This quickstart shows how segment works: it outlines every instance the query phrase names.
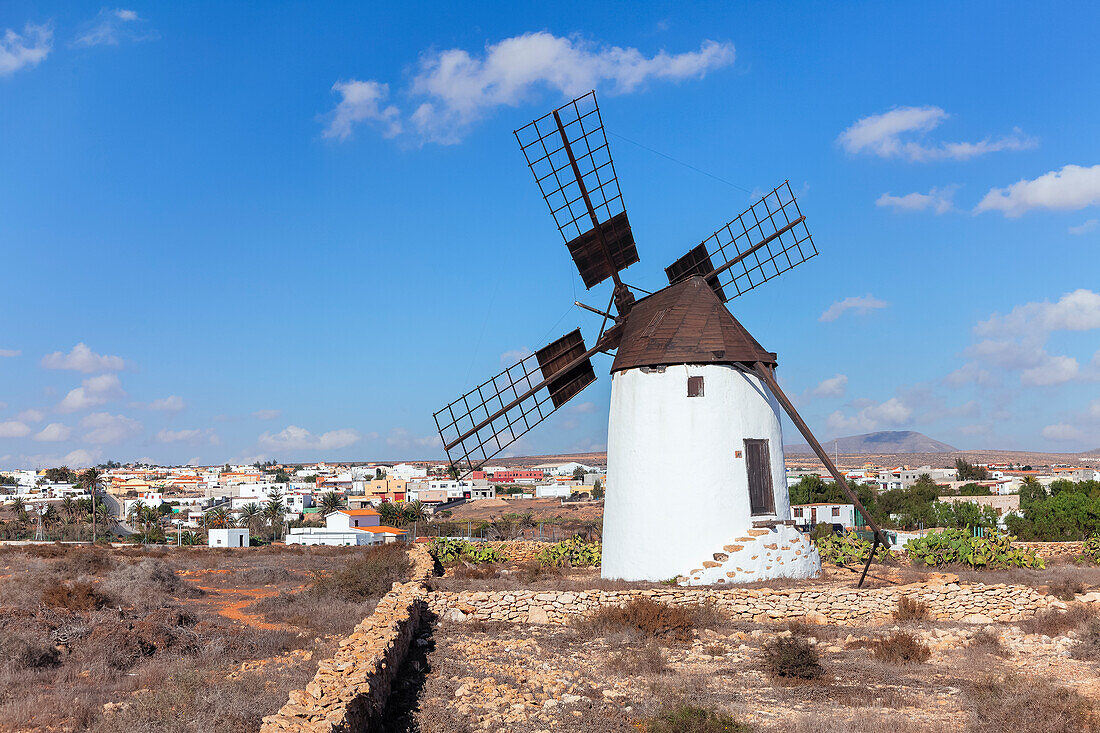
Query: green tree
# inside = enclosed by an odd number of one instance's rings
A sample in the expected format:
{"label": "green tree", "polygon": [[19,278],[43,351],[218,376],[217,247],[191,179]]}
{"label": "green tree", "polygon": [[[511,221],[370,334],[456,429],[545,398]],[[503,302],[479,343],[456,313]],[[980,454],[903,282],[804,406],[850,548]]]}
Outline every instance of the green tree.
{"label": "green tree", "polygon": [[343,498],[339,496],[336,492],[331,491],[322,495],[320,503],[320,507],[322,511],[326,515],[343,507],[344,503]]}
{"label": "green tree", "polygon": [[381,522],[388,526],[399,526],[404,520],[404,518],[402,502],[392,502],[384,501],[378,507]]}
{"label": "green tree", "polygon": [[269,493],[269,498],[264,507],[263,513],[265,518],[271,526],[272,534],[272,540],[277,539],[279,526],[282,524],[286,511],[286,507],[283,501],[283,497],[281,492],[277,490]]}
{"label": "green tree", "polygon": [[957,472],[957,480],[964,481],[983,481],[989,479],[988,471],[983,467],[972,464],[962,458],[958,458],[954,461]]}
{"label": "green tree", "polygon": [[230,527],[232,523],[228,514],[225,509],[220,506],[204,513],[204,524],[207,529],[224,528]]}
{"label": "green tree", "polygon": [[585,475],[585,471],[583,467],[577,466],[573,472],[573,479],[576,481],[583,481]]}
{"label": "green tree", "polygon": [[250,532],[254,532],[258,523],[263,520],[263,511],[259,504],[251,502],[242,507],[240,511],[239,519],[241,526],[249,528]]}
{"label": "green tree", "polygon": [[591,493],[592,499],[600,499],[604,498],[605,494],[604,490],[600,481],[598,479],[594,481],[593,488]]}
{"label": "green tree", "polygon": [[987,496],[991,495],[991,489],[987,486],[981,486],[975,483],[969,483],[959,488],[958,495],[963,496]]}
{"label": "green tree", "polygon": [[423,522],[427,520],[427,512],[422,502],[418,501],[406,502],[403,507],[401,513],[401,518],[404,524],[411,524],[414,522]]}

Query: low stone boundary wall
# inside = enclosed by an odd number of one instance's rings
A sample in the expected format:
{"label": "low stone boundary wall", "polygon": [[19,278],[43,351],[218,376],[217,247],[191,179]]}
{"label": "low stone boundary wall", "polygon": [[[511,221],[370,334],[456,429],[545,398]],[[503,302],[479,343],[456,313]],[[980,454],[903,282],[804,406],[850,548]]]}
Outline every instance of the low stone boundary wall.
{"label": "low stone boundary wall", "polygon": [[1051,542],[1040,542],[1014,541],[1013,545],[1036,551],[1039,556],[1045,559],[1060,557],[1071,557],[1083,554],[1083,541]]}
{"label": "low stone boundary wall", "polygon": [[890,620],[900,597],[909,596],[927,604],[931,617],[974,623],[1008,622],[1026,619],[1049,607],[1065,607],[1060,601],[1026,586],[1018,586],[950,583],[942,585],[920,584],[873,589],[831,588],[777,589],[701,589],[679,588],[614,591],[549,591],[435,592],[428,595],[430,609],[447,620],[460,621],[471,619],[526,623],[561,624],[602,606],[621,605],[631,599],[645,597],[670,605],[711,605],[737,619],[760,621],[778,621],[800,619],[813,623],[850,624],[877,623]]}
{"label": "low stone boundary wall", "polygon": [[379,715],[384,709],[393,679],[405,657],[412,639],[418,629],[427,598],[426,581],[432,572],[434,563],[425,546],[410,545],[410,556],[413,563],[411,582],[398,583],[379,601],[373,613],[357,626],[351,635],[340,642],[340,648],[332,658],[322,661],[314,678],[304,689],[291,691],[288,702],[274,715],[264,717],[260,733],[291,731],[327,732],[334,731],[375,730]]}

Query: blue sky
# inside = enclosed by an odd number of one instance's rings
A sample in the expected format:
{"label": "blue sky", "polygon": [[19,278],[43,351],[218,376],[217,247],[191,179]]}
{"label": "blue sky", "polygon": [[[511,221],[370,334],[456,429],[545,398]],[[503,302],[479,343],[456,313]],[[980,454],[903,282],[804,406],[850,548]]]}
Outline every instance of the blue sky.
{"label": "blue sky", "polygon": [[[113,5],[8,1],[0,9],[0,247],[5,274],[0,334],[0,466],[149,458],[159,461],[396,459],[439,455],[431,413],[502,367],[502,354],[538,347],[579,325],[593,338],[599,321],[570,305],[575,297],[606,304],[607,283],[586,294],[524,163],[511,131],[592,86],[599,96],[642,261],[627,271],[627,281],[654,290],[666,266],[753,202],[750,195],[791,179],[821,256],[729,304],[733,312],[780,361],[780,377],[822,439],[879,429],[915,429],[963,448],[1082,450],[1100,447],[1100,146],[1095,4],[759,4],[451,4],[157,4]],[[599,358],[601,380],[518,446],[525,453],[598,449],[605,444],[610,359]]]}

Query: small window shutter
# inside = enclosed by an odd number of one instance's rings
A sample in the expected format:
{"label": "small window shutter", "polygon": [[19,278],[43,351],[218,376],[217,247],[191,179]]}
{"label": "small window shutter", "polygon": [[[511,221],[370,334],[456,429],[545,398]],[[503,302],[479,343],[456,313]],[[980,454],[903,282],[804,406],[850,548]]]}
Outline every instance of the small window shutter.
{"label": "small window shutter", "polygon": [[702,397],[704,394],[704,378],[701,376],[692,376],[688,378],[688,397]]}

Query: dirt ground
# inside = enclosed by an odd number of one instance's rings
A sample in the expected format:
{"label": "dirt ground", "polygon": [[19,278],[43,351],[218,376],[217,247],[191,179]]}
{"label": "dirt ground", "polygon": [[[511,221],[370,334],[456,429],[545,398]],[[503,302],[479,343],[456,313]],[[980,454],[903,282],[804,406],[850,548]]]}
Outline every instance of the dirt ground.
{"label": "dirt ground", "polygon": [[0,730],[185,731],[251,731],[285,702],[289,690],[305,686],[318,665],[367,614],[393,580],[384,573],[372,579],[374,590],[346,598],[328,585],[324,594],[314,592],[316,577],[338,573],[370,552],[365,548],[322,548],[282,547],[215,550],[204,548],[96,548],[54,545],[0,548]]}
{"label": "dirt ground", "polygon": [[[1070,615],[1019,624],[972,625],[924,618],[872,626],[776,624],[735,621],[713,610],[699,618],[688,639],[653,636],[632,628],[601,627],[580,620],[571,625],[539,625],[437,620],[430,632],[430,646],[419,666],[428,671],[407,702],[409,713],[389,729],[406,733],[455,733],[463,731],[725,731],[867,731],[871,733],[1014,729],[1017,733],[1091,730],[1087,711],[1100,709],[1100,626],[1095,603],[1070,603]],[[873,588],[938,579],[1027,585],[1063,597],[1100,590],[1100,568],[1056,560],[1044,570],[1011,569],[990,571],[912,567],[906,564],[874,565],[865,584]],[[597,569],[577,569],[531,575],[530,568],[511,566],[469,568],[459,565],[431,581],[434,590],[550,590],[641,587],[654,585],[600,581]],[[803,639],[816,651],[822,671],[811,679],[776,677],[766,661],[765,646],[785,637]],[[899,633],[909,634],[929,651],[927,660],[880,659],[875,646]],[[691,727],[684,723],[650,729],[653,721],[683,707],[728,716],[726,727]],[[754,587],[855,587],[857,570],[828,566],[822,579],[759,583]]]}

